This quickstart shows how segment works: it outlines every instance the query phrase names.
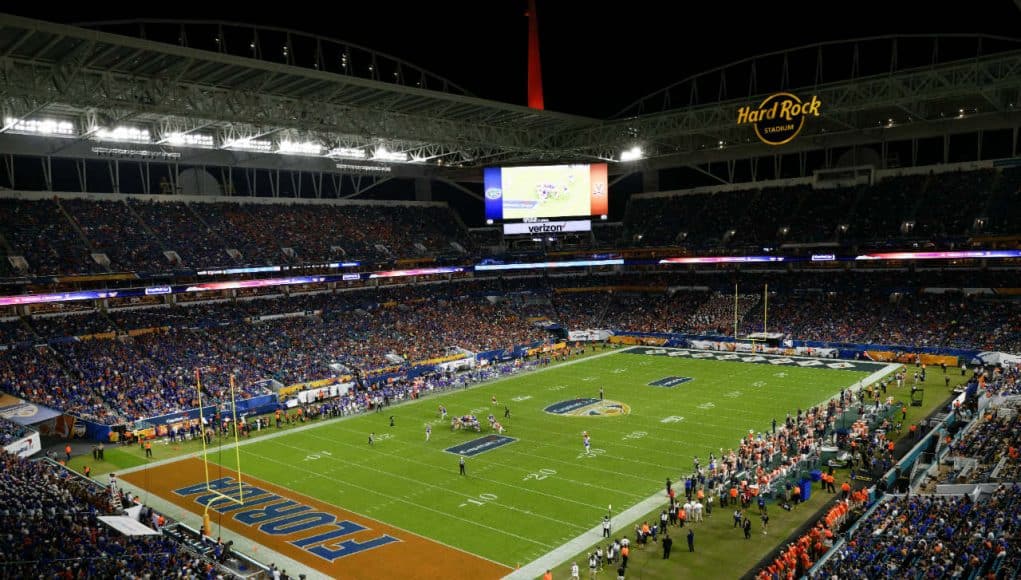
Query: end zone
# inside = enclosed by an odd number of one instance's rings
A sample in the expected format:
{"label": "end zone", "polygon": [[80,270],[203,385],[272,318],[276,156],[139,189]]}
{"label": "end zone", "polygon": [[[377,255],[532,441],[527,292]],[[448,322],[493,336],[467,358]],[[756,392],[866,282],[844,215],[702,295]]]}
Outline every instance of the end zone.
{"label": "end zone", "polygon": [[230,469],[217,467],[217,476],[210,484],[221,492],[215,495],[207,489],[202,462],[194,457],[123,475],[123,479],[193,513],[200,514],[208,507],[215,525],[221,525],[329,577],[367,580],[381,577],[445,579],[499,578],[508,573],[510,568],[407,531],[360,515],[294,491],[245,475],[244,506],[225,500],[219,495],[237,492],[237,474]]}

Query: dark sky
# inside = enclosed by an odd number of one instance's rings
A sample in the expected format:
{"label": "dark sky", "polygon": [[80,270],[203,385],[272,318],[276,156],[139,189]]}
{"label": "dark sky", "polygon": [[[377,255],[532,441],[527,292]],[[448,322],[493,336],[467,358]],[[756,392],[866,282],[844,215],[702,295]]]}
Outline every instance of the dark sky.
{"label": "dark sky", "polygon": [[[567,0],[538,0],[547,109],[606,118],[640,97],[694,73],[749,56],[815,42],[887,34],[970,32],[1021,37],[1021,12],[1013,0],[980,0],[943,6],[931,0],[857,0],[850,2],[756,2],[633,0],[615,3]],[[451,0],[432,3],[388,0],[342,1],[325,3],[262,3],[275,8],[249,8],[250,12],[197,10],[182,3],[167,9],[161,4],[89,5],[76,12],[72,4],[55,11],[45,3],[23,3],[6,8],[21,15],[65,22],[114,18],[217,19],[275,25],[330,36],[398,56],[452,80],[478,96],[521,104],[525,103],[527,29],[525,0]]]}

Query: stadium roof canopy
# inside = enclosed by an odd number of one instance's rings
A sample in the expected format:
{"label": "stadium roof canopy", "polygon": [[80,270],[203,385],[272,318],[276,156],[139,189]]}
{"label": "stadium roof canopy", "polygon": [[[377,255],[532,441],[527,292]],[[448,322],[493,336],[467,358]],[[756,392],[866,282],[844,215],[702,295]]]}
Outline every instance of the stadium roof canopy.
{"label": "stadium roof canopy", "polygon": [[[484,165],[546,161],[620,161],[621,152],[640,144],[647,167],[687,166],[820,149],[1021,126],[1021,41],[977,36],[884,37],[802,47],[749,59],[692,77],[642,99],[608,121],[480,99],[453,83],[399,59],[340,41],[281,29],[217,22],[124,21],[71,26],[0,14],[0,103],[3,108],[0,153],[93,158],[97,142],[128,143],[179,153],[180,163],[336,172],[357,169],[359,163],[392,165],[413,176],[441,172],[454,176]],[[797,140],[779,149],[759,142],[749,128],[735,123],[738,108],[758,105],[766,95],[779,90],[818,96],[826,110]],[[927,62],[912,63],[899,48],[918,41],[934,47]],[[976,45],[971,54],[941,56],[939,43]],[[859,65],[877,51],[888,64],[879,71]],[[801,75],[794,70],[814,67],[814,75]]]}
{"label": "stadium roof canopy", "polygon": [[[561,153],[548,142],[549,136],[598,124],[596,120],[471,97],[459,86],[398,59],[339,42],[285,30],[214,22],[164,23],[101,23],[105,26],[126,26],[145,34],[164,25],[175,31],[182,45],[5,15],[0,17],[0,57],[4,74],[0,81],[5,117],[4,131],[17,130],[11,121],[32,118],[68,119],[74,123],[76,137],[97,137],[101,130],[121,126],[147,128],[154,144],[170,144],[171,135],[211,135],[214,141],[207,162],[222,162],[215,149],[244,149],[251,141],[279,143],[317,143],[324,154],[341,149],[347,158],[357,158],[359,148],[370,158],[377,147],[415,159],[455,165],[485,163],[513,159],[552,159]],[[220,52],[196,48],[186,40],[201,36],[224,48]]]}

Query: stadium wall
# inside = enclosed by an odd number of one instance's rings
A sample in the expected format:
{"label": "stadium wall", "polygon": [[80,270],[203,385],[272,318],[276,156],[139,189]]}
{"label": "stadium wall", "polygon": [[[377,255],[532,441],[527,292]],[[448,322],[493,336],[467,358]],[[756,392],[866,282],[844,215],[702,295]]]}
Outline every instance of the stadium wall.
{"label": "stadium wall", "polygon": [[[821,341],[792,340],[790,344],[794,348],[801,347],[837,349],[839,358],[852,359],[865,351],[896,352],[938,356],[952,356],[969,363],[978,356],[981,351],[973,349],[967,349],[935,347],[916,347],[901,345],[891,345],[860,343],[848,343]],[[613,334],[618,337],[634,337],[638,339],[662,339],[666,341],[661,345],[670,347],[681,346],[687,346],[690,340],[701,340],[719,342],[736,342],[733,337],[714,335],[700,335],[677,333],[647,333],[616,330]]]}
{"label": "stadium wall", "polygon": [[[688,195],[699,195],[738,191],[748,191],[771,188],[782,188],[803,185],[814,185],[814,176],[793,178],[745,182],[717,185],[702,186],[691,188],[639,193],[633,195],[628,199],[644,199],[665,198]],[[913,175],[922,175],[961,172],[1010,166],[1016,163],[1016,159],[1005,158],[1003,159],[977,161],[888,169],[876,169],[874,175],[877,182],[891,178]]]}
{"label": "stadium wall", "polygon": [[423,208],[428,207],[449,207],[445,202],[432,202],[393,200],[369,200],[281,197],[216,196],[204,195],[172,195],[150,194],[67,192],[30,191],[0,191],[0,198],[6,199],[29,200],[76,199],[82,199],[92,201],[112,202],[131,200],[161,203],[177,202],[192,203],[225,203],[275,205],[310,205],[355,206],[411,207]]}
{"label": "stadium wall", "polygon": [[[267,394],[235,402],[238,414],[256,415],[270,412],[278,408],[277,397],[271,394]],[[198,418],[200,414],[200,408],[194,408],[183,411],[141,420],[135,423],[148,423],[153,428],[185,420]],[[76,420],[85,425],[85,433],[87,438],[102,441],[109,441],[110,434],[114,426],[101,424],[82,419]],[[208,416],[216,412],[217,406],[211,405],[201,408],[202,415]]]}

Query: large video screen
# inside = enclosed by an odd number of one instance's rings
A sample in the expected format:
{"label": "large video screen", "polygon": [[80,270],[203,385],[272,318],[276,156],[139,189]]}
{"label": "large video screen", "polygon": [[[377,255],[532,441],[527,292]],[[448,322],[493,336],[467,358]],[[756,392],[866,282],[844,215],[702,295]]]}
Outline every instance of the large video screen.
{"label": "large video screen", "polygon": [[486,219],[496,221],[558,218],[606,215],[608,210],[607,164],[575,164],[564,165],[492,168],[486,168],[484,174]]}

